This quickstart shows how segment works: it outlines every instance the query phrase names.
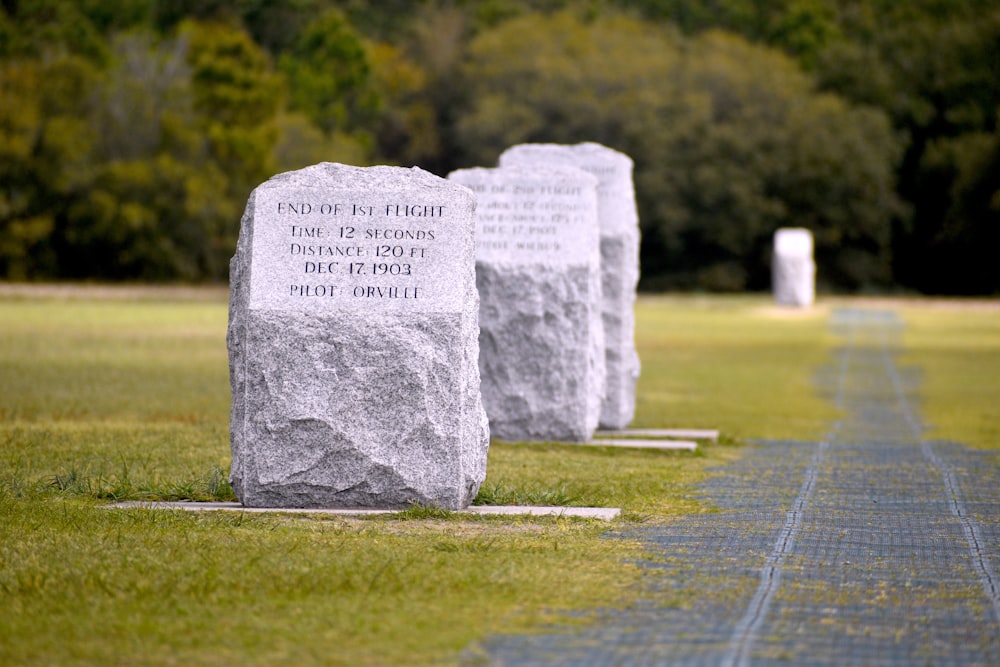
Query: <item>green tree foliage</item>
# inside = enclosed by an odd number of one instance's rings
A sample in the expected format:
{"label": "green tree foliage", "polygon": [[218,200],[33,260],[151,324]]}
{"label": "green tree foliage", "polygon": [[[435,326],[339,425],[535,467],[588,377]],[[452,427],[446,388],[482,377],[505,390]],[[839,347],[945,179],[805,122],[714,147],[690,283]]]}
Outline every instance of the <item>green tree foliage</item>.
{"label": "green tree foliage", "polygon": [[635,123],[635,113],[661,101],[662,87],[680,55],[679,35],[619,15],[585,24],[572,13],[564,12],[545,17],[523,16],[478,36],[470,45],[462,86],[471,101],[469,109],[456,120],[456,132],[467,163],[492,164],[501,150],[513,144],[530,141],[568,142],[590,140],[624,147],[626,126]]}
{"label": "green tree foliage", "polygon": [[324,161],[331,161],[362,166],[372,164],[371,144],[365,138],[339,131],[327,133],[316,126],[305,115],[297,113],[283,113],[276,120],[278,138],[274,147],[273,156],[276,171],[280,172],[303,168]]}
{"label": "green tree foliage", "polygon": [[[815,75],[821,87],[856,103],[878,107],[889,115],[895,128],[908,140],[897,173],[898,193],[909,205],[910,216],[897,218],[893,238],[893,278],[900,283],[923,290],[962,293],[997,293],[1000,283],[978,250],[977,240],[990,237],[992,222],[982,207],[968,207],[960,195],[969,163],[987,167],[959,148],[995,132],[995,110],[1000,103],[1000,7],[990,0],[911,0],[903,3],[878,0],[779,0],[772,2],[746,0],[614,0],[648,18],[676,23],[689,35],[720,27],[788,52]],[[945,160],[963,161],[944,166]]]}
{"label": "green tree foliage", "polygon": [[[277,134],[273,121],[282,104],[281,84],[267,57],[242,31],[222,24],[188,22],[177,35],[161,39],[147,32],[119,33],[105,45],[107,52],[99,64],[75,55],[8,58],[0,68],[0,84],[5,98],[18,101],[0,109],[0,152],[4,156],[0,189],[0,275],[15,279],[62,278],[192,280],[223,279],[234,244],[241,209],[250,189],[273,172],[272,157]],[[55,42],[51,51],[66,53],[62,42]]]}
{"label": "green tree foliage", "polygon": [[0,20],[0,25],[7,24],[0,32],[3,41],[0,45],[0,55],[7,57],[41,56],[54,53],[71,53],[95,62],[101,62],[107,57],[107,48],[103,37],[84,12],[84,8],[77,3],[64,0],[24,0],[13,4],[16,9],[16,16],[10,17],[9,10],[0,8],[5,20]]}
{"label": "green tree foliage", "polygon": [[[221,23],[184,23],[179,38],[187,42],[187,62],[191,69],[191,83],[197,120],[193,127],[205,137],[209,159],[225,176],[227,185],[220,195],[239,209],[255,186],[274,172],[273,154],[278,137],[275,121],[284,104],[282,80],[275,71],[268,55],[255,44],[243,30]],[[224,228],[225,244],[229,251],[234,250],[239,221],[237,214],[226,220]]]}
{"label": "green tree foliage", "polygon": [[830,44],[837,42],[841,36],[839,27],[836,22],[835,10],[825,0],[794,0],[788,2],[779,13],[769,21],[765,42],[769,45],[781,49],[794,56],[805,66],[811,67],[820,53]]}
{"label": "green tree foliage", "polygon": [[281,60],[281,69],[286,75],[291,92],[291,108],[302,112],[325,131],[356,129],[363,127],[373,118],[378,102],[370,86],[371,72],[363,42],[339,11],[328,11],[309,24]]}
{"label": "green tree foliage", "polygon": [[254,41],[264,49],[276,57],[285,52],[293,45],[307,25],[330,7],[326,0],[247,0],[243,3],[243,22]]}
{"label": "green tree foliage", "polygon": [[[705,33],[692,41],[672,80],[679,85],[666,95],[689,102],[671,114],[682,117],[679,134],[665,125],[636,142],[636,150],[651,162],[664,160],[670,164],[658,177],[665,183],[650,215],[665,222],[652,228],[646,254],[650,265],[658,258],[669,267],[688,267],[688,279],[672,270],[681,285],[721,289],[765,288],[769,285],[768,260],[773,232],[779,227],[802,226],[814,231],[822,282],[855,288],[890,282],[891,221],[899,206],[894,193],[893,169],[900,149],[885,116],[871,109],[850,108],[842,99],[816,93],[808,79],[785,57],[723,33]],[[663,238],[664,252],[656,253],[656,238]]]}
{"label": "green tree foliage", "polygon": [[36,165],[37,144],[42,130],[41,102],[39,92],[39,67],[26,63],[5,63],[0,69],[0,97],[5,100],[17,100],[16,104],[0,104],[0,274],[15,279],[24,279],[35,275],[44,260],[39,256],[47,255],[46,246],[53,228],[52,214],[43,203],[45,182]]}
{"label": "green tree foliage", "polygon": [[0,64],[0,93],[5,101],[0,107],[0,274],[17,280],[52,276],[58,269],[60,260],[58,244],[60,226],[73,201],[85,193],[92,177],[93,135],[85,120],[91,109],[89,91],[96,77],[95,69],[86,61],[76,56],[60,56],[45,62],[17,60]]}
{"label": "green tree foliage", "polygon": [[196,170],[189,163],[167,153],[161,153],[151,158],[111,162],[105,165],[88,194],[70,213],[75,225],[66,239],[73,251],[67,254],[70,264],[63,269],[71,276],[155,280],[221,278],[231,251],[223,232],[230,217],[238,215],[238,210],[218,194],[225,187],[225,179],[218,167]]}
{"label": "green tree foliage", "polygon": [[615,4],[635,10],[645,17],[673,23],[689,34],[721,29],[741,35],[748,39],[781,49],[799,58],[802,63],[811,63],[825,46],[839,39],[840,33],[836,7],[827,0],[681,0],[617,0]]}
{"label": "green tree foliage", "polygon": [[[455,137],[455,127],[468,105],[468,93],[461,81],[461,70],[470,36],[474,33],[469,15],[455,7],[430,5],[416,12],[400,54],[380,61],[389,65],[392,78],[377,76],[382,85],[389,83],[404,108],[404,116],[388,117],[384,128],[390,131],[385,137],[391,142],[383,148],[391,150],[393,143],[405,150],[410,158],[422,158],[421,165],[437,173],[447,174],[455,165],[462,148]],[[418,78],[423,80],[422,90],[407,90],[408,86],[398,85],[407,81],[414,82]],[[431,135],[425,134],[422,127],[432,122],[437,128]],[[400,78],[403,68],[410,69],[412,76]],[[429,154],[426,149],[437,144],[436,154]]]}
{"label": "green tree foliage", "polygon": [[982,252],[983,242],[995,238],[995,219],[984,205],[970,205],[971,191],[1000,187],[1000,179],[984,155],[997,129],[996,112],[1000,102],[1000,6],[981,0],[917,0],[905,3],[843,2],[846,27],[856,28],[859,38],[853,48],[876,66],[867,70],[877,73],[877,87],[865,82],[862,76],[845,75],[847,63],[835,57],[823,60],[817,74],[827,88],[883,107],[910,139],[899,174],[900,192],[912,205],[913,217],[899,228],[894,240],[897,280],[922,290],[961,293],[992,293],[1000,291],[1000,277],[994,259]]}
{"label": "green tree foliage", "polygon": [[97,100],[87,124],[95,131],[93,178],[68,209],[57,243],[62,250],[62,275],[76,278],[187,279],[222,278],[231,248],[231,220],[239,211],[235,197],[226,194],[234,187],[205,128],[207,121],[199,119],[197,89],[192,81],[187,39],[172,39],[158,44],[146,33],[124,35],[115,40],[113,65],[92,93]]}
{"label": "green tree foliage", "polygon": [[387,44],[373,44],[369,50],[369,58],[373,65],[373,85],[383,103],[379,116],[377,132],[379,152],[405,165],[428,165],[440,157],[442,150],[442,141],[438,110],[426,93],[428,76],[426,70],[407,58],[401,49]]}
{"label": "green tree foliage", "polygon": [[500,150],[521,141],[601,141],[633,156],[644,231],[644,285],[735,289],[767,287],[770,235],[776,226],[806,225],[815,231],[821,279],[838,290],[897,284],[930,292],[1000,293],[1000,274],[989,250],[997,246],[1000,79],[1000,7],[989,0],[423,0],[17,0],[0,6],[0,278],[223,279],[249,189],[274,173],[324,160],[419,165],[442,175],[459,166],[493,163]]}
{"label": "green tree foliage", "polygon": [[[923,157],[918,184],[936,192],[947,192],[947,197],[936,212],[941,220],[933,226],[933,235],[925,245],[922,255],[935,266],[945,268],[944,275],[935,276],[932,283],[929,276],[922,276],[922,283],[939,291],[960,294],[986,293],[1000,285],[1000,266],[995,253],[1000,246],[1000,129],[990,133],[965,133],[956,137],[939,139],[930,143]],[[926,216],[917,217],[922,222]]]}
{"label": "green tree foliage", "polygon": [[[816,92],[810,79],[788,58],[729,34],[709,32],[688,40],[671,31],[621,17],[587,23],[566,12],[541,20],[536,17],[513,20],[473,41],[465,83],[475,103],[457,126],[470,162],[490,164],[507,145],[528,141],[573,142],[593,139],[624,150],[634,158],[644,237],[643,261],[648,284],[734,290],[768,287],[768,255],[774,230],[784,226],[807,226],[816,233],[817,251],[827,268],[826,280],[851,287],[886,284],[890,281],[891,220],[899,205],[893,192],[893,170],[900,148],[886,117],[873,109],[852,108],[841,99]],[[522,47],[526,40],[537,46],[529,52]]]}

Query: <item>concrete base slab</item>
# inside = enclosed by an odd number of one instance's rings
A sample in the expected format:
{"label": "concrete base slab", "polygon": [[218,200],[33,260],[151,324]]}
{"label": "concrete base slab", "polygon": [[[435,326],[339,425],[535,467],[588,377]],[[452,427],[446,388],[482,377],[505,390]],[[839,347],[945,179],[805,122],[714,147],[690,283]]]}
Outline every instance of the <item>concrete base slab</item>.
{"label": "concrete base slab", "polygon": [[[136,508],[160,510],[207,511],[234,511],[250,513],[266,513],[307,514],[341,516],[366,516],[399,513],[399,510],[366,508],[248,508],[237,502],[163,502],[129,501],[107,505],[110,508]],[[458,512],[463,514],[486,515],[574,517],[610,520],[617,518],[621,512],[620,508],[531,506],[471,506]]]}
{"label": "concrete base slab", "polygon": [[618,517],[621,512],[620,508],[582,507],[544,506],[484,506],[471,506],[460,512],[465,513],[471,513],[479,515],[517,515],[574,517],[610,520]]}
{"label": "concrete base slab", "polygon": [[697,443],[692,441],[670,440],[619,439],[606,438],[602,438],[583,443],[574,443],[589,446],[653,449],[668,450],[678,450],[695,451],[697,448]]}
{"label": "concrete base slab", "polygon": [[717,441],[719,436],[719,430],[699,429],[628,429],[624,430],[598,430],[595,434],[595,438],[639,437],[652,438],[680,438],[684,439]]}

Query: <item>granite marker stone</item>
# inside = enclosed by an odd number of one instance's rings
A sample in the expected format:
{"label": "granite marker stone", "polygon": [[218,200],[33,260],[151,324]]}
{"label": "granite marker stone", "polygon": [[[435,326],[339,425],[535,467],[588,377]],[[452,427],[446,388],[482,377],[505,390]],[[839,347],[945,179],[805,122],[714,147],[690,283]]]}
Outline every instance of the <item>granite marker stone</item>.
{"label": "granite marker stone", "polygon": [[542,440],[587,441],[593,435],[599,420],[605,385],[599,233],[597,218],[597,178],[573,167],[512,167],[496,169],[463,169],[449,174],[449,179],[464,184],[477,193],[477,285],[480,295],[480,369],[483,397],[493,437],[505,440]]}
{"label": "granite marker stone", "polygon": [[470,504],[484,478],[489,435],[481,399],[478,366],[478,305],[474,269],[474,196],[465,188],[418,169],[391,167],[362,168],[325,163],[278,175],[258,186],[250,196],[241,224],[238,247],[230,266],[230,318],[227,338],[233,403],[231,416],[232,484],[242,504],[252,507],[355,507],[404,508],[416,503],[457,510]]}
{"label": "granite marker stone", "polygon": [[635,388],[641,370],[634,340],[634,307],[639,276],[639,257],[640,231],[632,178],[633,162],[627,155],[596,143],[589,142],[574,145],[542,144],[522,144],[509,148],[500,155],[499,162],[500,167],[519,165],[558,165],[578,167],[598,178],[598,214],[601,237],[601,253],[604,331],[606,348],[606,389],[600,422],[602,428],[623,429],[631,423],[635,412]]}

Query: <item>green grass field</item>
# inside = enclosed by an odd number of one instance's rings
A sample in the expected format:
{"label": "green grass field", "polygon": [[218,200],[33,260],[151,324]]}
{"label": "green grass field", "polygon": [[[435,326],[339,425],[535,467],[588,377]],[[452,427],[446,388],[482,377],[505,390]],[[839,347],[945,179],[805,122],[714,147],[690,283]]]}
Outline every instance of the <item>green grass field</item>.
{"label": "green grass field", "polygon": [[[827,303],[805,314],[776,310],[765,297],[642,297],[637,307],[637,341],[643,365],[635,426],[721,428],[724,440],[692,454],[535,444],[492,445],[482,500],[618,506],[625,510],[618,524],[566,519],[479,518],[416,509],[396,518],[343,519],[105,509],[111,499],[230,498],[225,293],[217,290],[0,290],[0,641],[0,664],[117,665],[213,664],[394,665],[454,664],[459,653],[489,633],[530,631],[575,610],[630,604],[640,593],[639,544],[602,536],[624,524],[667,521],[684,512],[707,511],[692,498],[692,484],[740,453],[740,440],[759,437],[819,438],[836,414],[813,390],[812,379],[838,341],[826,330]],[[897,307],[908,324],[904,362],[925,368],[925,417],[939,427],[933,436],[961,439],[975,446],[1000,448],[1000,310],[995,303],[961,308],[908,300]]]}
{"label": "green grass field", "polygon": [[983,304],[941,301],[923,305],[907,302],[897,308],[907,325],[904,335],[905,354],[902,362],[922,368],[924,379],[922,412],[925,422],[933,427],[926,437],[956,440],[979,448],[1000,449],[1000,301],[984,308]]}

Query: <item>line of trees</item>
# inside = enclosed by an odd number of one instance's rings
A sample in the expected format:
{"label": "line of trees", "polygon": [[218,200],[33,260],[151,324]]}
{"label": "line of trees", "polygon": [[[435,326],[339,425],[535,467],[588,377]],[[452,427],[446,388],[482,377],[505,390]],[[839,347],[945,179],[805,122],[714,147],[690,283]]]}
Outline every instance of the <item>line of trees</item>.
{"label": "line of trees", "polygon": [[504,147],[517,143],[599,141],[633,156],[643,232],[643,288],[741,290],[768,288],[771,235],[780,226],[805,226],[814,231],[821,286],[836,290],[903,289],[956,294],[1000,294],[1000,133],[1000,8],[989,0],[381,0],[4,0],[0,4],[0,279],[225,280],[242,209],[251,188],[274,173],[326,160],[358,164],[414,164],[444,176],[454,168],[493,164]]}

